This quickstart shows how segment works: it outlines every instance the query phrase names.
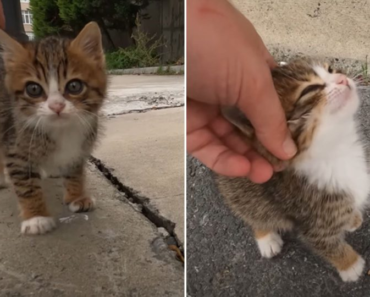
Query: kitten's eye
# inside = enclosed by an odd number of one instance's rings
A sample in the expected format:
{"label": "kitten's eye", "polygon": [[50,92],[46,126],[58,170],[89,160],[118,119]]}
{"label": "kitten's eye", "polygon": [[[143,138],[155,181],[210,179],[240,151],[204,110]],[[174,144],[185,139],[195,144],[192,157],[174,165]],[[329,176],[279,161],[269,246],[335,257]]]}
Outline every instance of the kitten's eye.
{"label": "kitten's eye", "polygon": [[26,86],[26,91],[27,95],[33,98],[37,98],[41,96],[43,94],[43,90],[41,86],[39,84],[31,82],[28,82]]}
{"label": "kitten's eye", "polygon": [[306,95],[307,94],[312,92],[321,90],[325,88],[325,85],[317,84],[312,84],[314,85],[310,85],[305,88],[301,93],[299,97],[299,99]]}
{"label": "kitten's eye", "polygon": [[328,72],[331,73],[333,73],[333,69],[330,65],[328,68]]}
{"label": "kitten's eye", "polygon": [[83,84],[80,80],[74,79],[76,80],[71,80],[66,86],[66,91],[71,94],[73,95],[77,95],[81,93],[83,89]]}

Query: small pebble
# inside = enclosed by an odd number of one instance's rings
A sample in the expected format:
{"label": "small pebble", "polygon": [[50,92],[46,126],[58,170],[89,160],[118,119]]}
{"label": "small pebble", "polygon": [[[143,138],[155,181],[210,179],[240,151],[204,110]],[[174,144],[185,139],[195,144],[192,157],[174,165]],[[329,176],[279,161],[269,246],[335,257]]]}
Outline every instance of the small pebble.
{"label": "small pebble", "polygon": [[158,231],[163,237],[167,237],[169,235],[166,229],[162,227],[160,227],[159,226]]}

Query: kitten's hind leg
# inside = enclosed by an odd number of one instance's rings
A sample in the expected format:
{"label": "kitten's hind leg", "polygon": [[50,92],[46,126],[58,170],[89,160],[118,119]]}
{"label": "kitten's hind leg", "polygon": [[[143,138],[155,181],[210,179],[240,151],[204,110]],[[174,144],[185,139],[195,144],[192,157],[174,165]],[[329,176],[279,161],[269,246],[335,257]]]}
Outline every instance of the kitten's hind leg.
{"label": "kitten's hind leg", "polygon": [[87,195],[85,189],[85,178],[84,169],[81,165],[81,167],[77,168],[69,175],[65,177],[65,183],[64,181],[66,192],[64,197],[64,201],[69,208],[73,212],[87,212],[93,210],[95,206],[95,202],[93,198]]}
{"label": "kitten's hind leg", "polygon": [[258,229],[254,229],[255,238],[262,257],[269,258],[271,258],[275,256],[281,252],[283,244],[283,241],[281,237],[277,232],[273,231],[262,230]]}
{"label": "kitten's hind leg", "polygon": [[314,249],[319,254],[329,261],[337,270],[341,277],[343,281],[348,282],[353,281],[357,281],[363,273],[365,261],[349,244],[345,242],[343,234],[334,235],[328,235],[328,237],[322,236],[317,236],[318,232],[316,232],[309,235],[306,239]]}

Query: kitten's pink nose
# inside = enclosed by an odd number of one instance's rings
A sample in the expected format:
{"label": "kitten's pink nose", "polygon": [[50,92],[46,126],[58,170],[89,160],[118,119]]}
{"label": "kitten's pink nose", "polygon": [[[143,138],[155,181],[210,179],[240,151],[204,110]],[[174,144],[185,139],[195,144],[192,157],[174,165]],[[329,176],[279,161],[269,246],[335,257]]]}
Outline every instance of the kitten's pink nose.
{"label": "kitten's pink nose", "polygon": [[49,103],[49,105],[48,105],[50,109],[59,115],[63,110],[65,107],[65,103],[63,102],[52,102],[54,103]]}
{"label": "kitten's pink nose", "polygon": [[337,76],[336,80],[336,84],[348,86],[349,84],[348,80],[346,76],[342,74],[341,74]]}

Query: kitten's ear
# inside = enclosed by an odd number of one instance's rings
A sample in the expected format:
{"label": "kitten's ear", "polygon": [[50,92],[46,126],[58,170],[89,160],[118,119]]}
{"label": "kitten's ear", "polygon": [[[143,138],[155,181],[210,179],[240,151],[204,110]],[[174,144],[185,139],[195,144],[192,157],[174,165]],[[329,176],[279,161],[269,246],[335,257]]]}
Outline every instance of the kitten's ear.
{"label": "kitten's ear", "polygon": [[4,60],[6,63],[18,61],[20,57],[24,57],[26,54],[26,49],[19,43],[2,30],[0,30],[0,41],[1,55],[3,56]]}
{"label": "kitten's ear", "polygon": [[96,22],[91,22],[86,25],[78,35],[71,43],[70,47],[74,50],[78,51],[83,52],[84,55],[93,59],[99,63],[104,63],[104,55],[102,43],[102,37],[100,29]]}
{"label": "kitten's ear", "polygon": [[299,119],[292,119],[287,121],[288,127],[292,135],[294,135],[301,126],[301,120]]}
{"label": "kitten's ear", "polygon": [[255,136],[255,131],[250,121],[246,117],[238,108],[232,107],[226,107],[221,109],[222,115],[232,124],[237,127],[246,139],[260,155],[270,162],[273,166],[276,171],[280,171],[284,170],[287,166],[287,162],[280,160],[270,153],[259,141]]}
{"label": "kitten's ear", "polygon": [[254,129],[252,125],[248,119],[246,117],[238,108],[234,107],[223,107],[221,110],[222,114],[228,121],[239,129],[246,137],[250,139],[254,134]]}

